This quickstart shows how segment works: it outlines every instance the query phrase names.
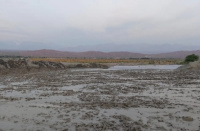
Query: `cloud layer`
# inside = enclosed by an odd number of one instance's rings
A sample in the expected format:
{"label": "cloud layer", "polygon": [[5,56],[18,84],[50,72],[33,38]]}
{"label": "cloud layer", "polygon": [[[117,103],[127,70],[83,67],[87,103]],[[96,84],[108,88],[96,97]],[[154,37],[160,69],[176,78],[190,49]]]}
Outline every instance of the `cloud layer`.
{"label": "cloud layer", "polygon": [[135,46],[143,44],[152,46],[167,44],[174,45],[185,46],[189,44],[194,45],[195,49],[200,43],[200,1],[198,0],[139,0],[95,0],[91,1],[87,0],[73,0],[75,1],[67,0],[16,0],[14,1],[10,0],[0,0],[0,44],[2,49],[10,48],[2,43],[10,43],[7,45],[13,45],[12,48],[23,49],[32,49],[33,43],[36,43],[34,48],[40,49],[41,48],[47,48],[67,50],[69,47],[90,46],[110,44],[111,46],[120,45],[120,47],[127,44]]}

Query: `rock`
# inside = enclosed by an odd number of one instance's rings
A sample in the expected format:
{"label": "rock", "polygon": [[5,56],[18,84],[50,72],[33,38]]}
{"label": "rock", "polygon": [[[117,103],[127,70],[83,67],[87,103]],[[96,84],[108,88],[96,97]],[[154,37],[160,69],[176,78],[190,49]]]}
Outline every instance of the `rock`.
{"label": "rock", "polygon": [[192,117],[188,116],[184,116],[181,118],[185,121],[186,121],[190,122],[194,120]]}

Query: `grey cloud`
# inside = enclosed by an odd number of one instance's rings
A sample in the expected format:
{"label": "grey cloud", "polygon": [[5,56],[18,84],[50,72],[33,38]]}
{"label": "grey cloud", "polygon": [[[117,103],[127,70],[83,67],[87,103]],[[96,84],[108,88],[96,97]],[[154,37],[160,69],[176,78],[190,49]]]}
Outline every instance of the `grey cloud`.
{"label": "grey cloud", "polygon": [[[187,49],[185,45],[191,43],[193,47],[199,47],[200,39],[199,40],[200,32],[200,16],[198,12],[200,12],[200,0],[153,0],[149,1],[143,0],[96,0],[92,1],[82,0],[77,0],[73,1],[69,0],[60,0],[56,1],[52,0],[17,0],[13,1],[9,0],[0,0],[0,41],[7,41],[12,48],[23,49],[33,49],[32,46],[36,49],[42,48],[63,49],[69,49],[69,47],[85,47],[93,49],[103,47],[107,50],[103,45],[110,42],[109,46],[112,47],[119,44],[119,49],[129,50],[129,48],[124,48],[127,44],[135,47],[140,45],[142,50],[142,45],[148,47],[160,45],[163,46],[163,43],[168,43],[174,45],[167,50],[174,50],[170,48],[181,46],[180,49],[184,48]],[[9,48],[6,44],[0,43],[1,48]],[[18,41],[22,45],[15,45]]]}

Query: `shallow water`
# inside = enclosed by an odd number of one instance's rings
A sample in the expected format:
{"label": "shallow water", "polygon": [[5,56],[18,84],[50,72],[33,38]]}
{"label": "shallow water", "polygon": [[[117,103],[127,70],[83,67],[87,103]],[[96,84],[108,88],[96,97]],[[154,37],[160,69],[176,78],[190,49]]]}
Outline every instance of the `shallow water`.
{"label": "shallow water", "polygon": [[99,73],[98,71],[109,70],[151,70],[149,69],[156,70],[174,70],[183,65],[136,65],[134,66],[111,66],[111,67],[107,69],[95,68],[84,68],[72,69],[72,71],[93,71],[88,73],[92,74]]}
{"label": "shallow water", "polygon": [[159,69],[162,70],[160,69],[165,70],[172,70],[176,69],[182,65],[138,65],[136,66],[114,66],[109,68],[108,70],[123,70],[138,69]]}

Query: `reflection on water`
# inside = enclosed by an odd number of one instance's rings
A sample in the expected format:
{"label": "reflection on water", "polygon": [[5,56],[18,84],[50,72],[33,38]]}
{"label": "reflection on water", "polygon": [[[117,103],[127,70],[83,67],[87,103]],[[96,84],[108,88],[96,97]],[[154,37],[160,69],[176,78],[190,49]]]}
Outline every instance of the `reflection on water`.
{"label": "reflection on water", "polygon": [[109,68],[109,70],[122,70],[137,69],[161,69],[172,70],[176,69],[182,65],[138,65],[136,66],[114,66]]}

